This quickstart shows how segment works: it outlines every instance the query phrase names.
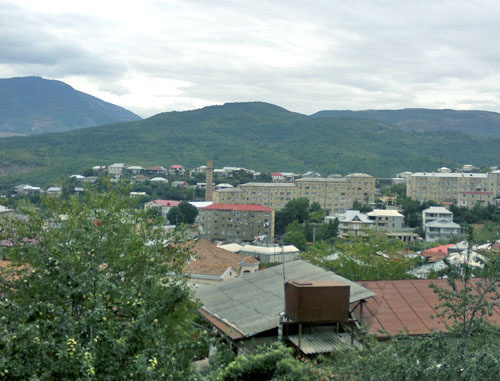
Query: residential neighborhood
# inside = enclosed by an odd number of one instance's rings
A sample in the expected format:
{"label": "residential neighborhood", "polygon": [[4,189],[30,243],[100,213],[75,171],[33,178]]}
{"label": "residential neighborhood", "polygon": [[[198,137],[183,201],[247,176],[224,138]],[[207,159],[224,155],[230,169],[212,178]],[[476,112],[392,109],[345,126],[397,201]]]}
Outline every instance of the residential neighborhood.
{"label": "residential neighborhood", "polygon": [[[181,231],[187,241],[179,245],[167,238],[163,244],[165,256],[183,249],[190,252],[183,267],[166,274],[174,279],[187,279],[200,305],[198,312],[222,342],[228,342],[235,353],[250,353],[263,344],[283,342],[302,357],[365,348],[361,330],[384,342],[395,335],[424,336],[451,330],[446,317],[434,318],[439,312],[439,301],[430,284],[447,289],[449,266],[472,268],[472,274],[479,273],[497,251],[500,239],[487,222],[473,226],[477,236],[492,237],[475,244],[470,244],[470,215],[498,207],[498,171],[484,174],[440,170],[432,175],[404,172],[405,182],[379,179],[364,173],[322,176],[312,170],[302,175],[290,172],[265,173],[238,167],[215,168],[210,160],[206,165],[190,169],[180,165],[146,167],[121,163],[95,166],[84,175],[74,174],[65,181],[46,188],[24,184],[16,186],[10,196],[4,198],[5,204],[15,207],[0,206],[0,218],[25,218],[15,206],[17,202],[31,202],[37,205],[46,197],[62,202],[70,197],[82,198],[95,187],[127,187],[127,197],[135,202],[135,208],[160,226],[167,236]],[[14,240],[8,238],[1,241],[0,257],[6,258]],[[45,221],[43,230],[58,229],[66,217]],[[500,315],[494,313],[486,319],[492,324],[500,326]],[[471,282],[477,288],[481,281],[473,275]]]}

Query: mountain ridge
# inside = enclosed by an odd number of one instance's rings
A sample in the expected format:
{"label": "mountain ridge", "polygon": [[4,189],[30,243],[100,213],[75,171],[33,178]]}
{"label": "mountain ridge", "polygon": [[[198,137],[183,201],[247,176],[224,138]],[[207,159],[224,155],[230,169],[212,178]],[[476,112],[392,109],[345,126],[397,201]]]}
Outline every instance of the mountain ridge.
{"label": "mountain ridge", "polygon": [[327,110],[319,111],[311,115],[312,117],[323,118],[340,118],[371,119],[376,120],[394,125],[405,131],[423,132],[430,131],[458,131],[473,135],[500,138],[500,114],[492,111],[472,110],[436,109],[416,108],[404,108],[406,109],[384,110],[362,110],[358,111],[346,110]]}
{"label": "mountain ridge", "polygon": [[162,113],[140,121],[125,122],[59,133],[0,139],[0,186],[5,187],[17,182],[32,181],[42,184],[54,182],[57,178],[80,172],[95,165],[108,165],[114,162],[124,162],[141,166],[181,164],[187,167],[196,167],[211,159],[219,166],[237,166],[267,171],[292,171],[302,173],[313,169],[325,175],[333,173],[366,172],[375,176],[388,177],[405,170],[416,171],[424,170],[429,171],[445,166],[452,168],[460,164],[472,163],[478,166],[498,165],[500,139],[468,135],[462,132],[449,133],[440,131],[408,132],[396,126],[370,119],[314,117],[291,112],[279,107],[261,102],[242,102],[187,111]]}
{"label": "mountain ridge", "polygon": [[36,134],[52,132],[61,132],[75,129],[126,121],[141,120],[139,116],[124,108],[104,101],[98,98],[75,89],[62,81],[52,80],[34,76],[0,79],[0,132],[5,133],[30,134]]}

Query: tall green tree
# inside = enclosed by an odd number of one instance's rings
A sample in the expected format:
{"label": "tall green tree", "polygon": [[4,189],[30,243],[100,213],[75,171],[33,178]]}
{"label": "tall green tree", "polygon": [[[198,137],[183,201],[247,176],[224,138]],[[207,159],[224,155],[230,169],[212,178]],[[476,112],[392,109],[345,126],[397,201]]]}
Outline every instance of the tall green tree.
{"label": "tall green tree", "polygon": [[189,224],[193,224],[198,214],[198,211],[196,207],[187,202],[181,202],[178,206],[174,207],[168,212],[167,217],[171,224],[179,224],[184,223]]}
{"label": "tall green tree", "polygon": [[[2,236],[14,244],[4,252],[7,259],[11,261],[11,271],[3,271],[0,276],[0,368],[3,377],[11,379],[188,379],[191,375],[191,363],[200,346],[201,334],[192,327],[195,313],[190,290],[183,279],[168,275],[174,273],[180,273],[191,253],[184,245],[174,245],[182,239],[179,235],[167,236],[142,213],[135,210],[126,196],[114,193],[97,194],[89,191],[80,197],[73,197],[67,201],[58,199],[43,199],[44,213],[28,209],[26,220],[2,221]],[[169,252],[163,249],[166,240],[174,244]]]}

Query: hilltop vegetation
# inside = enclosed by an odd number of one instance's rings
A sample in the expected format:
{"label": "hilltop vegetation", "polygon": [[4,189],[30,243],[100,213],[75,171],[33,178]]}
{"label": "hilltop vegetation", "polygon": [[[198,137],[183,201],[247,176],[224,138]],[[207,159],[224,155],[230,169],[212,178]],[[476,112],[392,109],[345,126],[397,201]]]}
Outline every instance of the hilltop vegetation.
{"label": "hilltop vegetation", "polygon": [[326,118],[343,118],[370,119],[394,125],[405,131],[424,132],[462,132],[471,135],[500,138],[500,114],[493,112],[470,110],[472,111],[452,110],[447,109],[442,110],[410,108],[399,110],[367,110],[361,111],[339,110],[327,110],[316,113],[312,116]]}
{"label": "hilltop vegetation", "polygon": [[459,163],[471,162],[477,165],[497,165],[500,139],[475,137],[461,133],[433,132],[420,133],[404,131],[397,127],[370,119],[336,118],[320,118],[298,114],[270,104],[256,102],[227,104],[190,111],[162,113],[145,120],[77,130],[63,133],[0,139],[0,186],[8,186],[20,181],[36,182],[42,185],[95,165],[107,165],[117,161],[144,166],[180,164],[189,167],[198,166],[213,158],[218,166],[229,165],[268,171],[275,170],[303,172],[314,169],[325,175],[333,173],[366,172],[376,176],[391,176],[400,171],[432,170],[444,165],[452,168]]}
{"label": "hilltop vegetation", "polygon": [[0,79],[0,132],[4,133],[25,134],[35,134],[66,131],[87,127],[126,121],[137,120],[141,118],[125,109],[76,90],[62,81],[49,80],[38,77],[25,77],[19,78]]}

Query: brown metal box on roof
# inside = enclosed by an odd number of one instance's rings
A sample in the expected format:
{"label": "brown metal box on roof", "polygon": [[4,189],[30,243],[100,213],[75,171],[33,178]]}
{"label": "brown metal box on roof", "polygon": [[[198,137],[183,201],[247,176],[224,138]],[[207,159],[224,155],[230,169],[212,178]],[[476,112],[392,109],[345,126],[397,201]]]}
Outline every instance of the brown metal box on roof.
{"label": "brown metal box on roof", "polygon": [[286,282],[285,287],[285,315],[290,319],[296,322],[314,323],[329,322],[343,322],[348,320],[350,287],[344,283],[333,281],[313,281],[307,282],[303,281],[301,282]]}

